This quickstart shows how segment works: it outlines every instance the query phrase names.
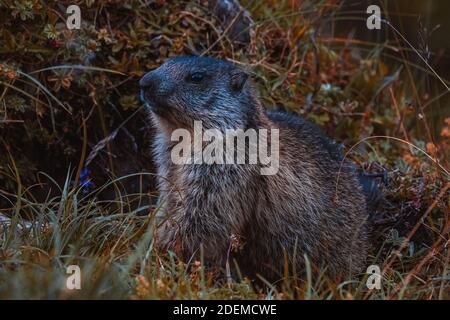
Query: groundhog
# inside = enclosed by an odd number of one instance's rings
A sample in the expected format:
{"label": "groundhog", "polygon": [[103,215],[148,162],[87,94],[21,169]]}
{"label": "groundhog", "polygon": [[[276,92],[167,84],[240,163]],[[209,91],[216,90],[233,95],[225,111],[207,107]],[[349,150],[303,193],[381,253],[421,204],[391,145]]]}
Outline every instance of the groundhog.
{"label": "groundhog", "polygon": [[[313,269],[327,272],[332,277],[349,277],[363,271],[368,248],[368,213],[365,197],[352,163],[344,159],[339,144],[324,135],[317,126],[295,115],[281,111],[268,112],[262,105],[247,73],[232,63],[208,57],[179,57],[170,59],[156,69],[145,74],[140,81],[142,102],[149,111],[151,121],[156,130],[153,148],[159,180],[160,206],[164,216],[156,234],[156,241],[160,249],[173,251],[187,260],[202,252],[204,260],[212,265],[223,267],[228,264],[245,275],[259,275],[272,281],[282,277],[286,264],[290,270],[305,270],[306,257]],[[226,129],[265,130],[271,136],[274,129],[278,130],[278,169],[270,174],[263,174],[262,169],[268,163],[204,163],[196,162],[174,163],[172,151],[179,141],[173,139],[173,133],[180,128],[194,135],[194,123],[199,121],[204,130],[214,129],[224,133]],[[269,150],[274,142],[268,138]],[[202,149],[206,147],[204,141],[200,143]],[[244,158],[249,161],[249,151]]]}

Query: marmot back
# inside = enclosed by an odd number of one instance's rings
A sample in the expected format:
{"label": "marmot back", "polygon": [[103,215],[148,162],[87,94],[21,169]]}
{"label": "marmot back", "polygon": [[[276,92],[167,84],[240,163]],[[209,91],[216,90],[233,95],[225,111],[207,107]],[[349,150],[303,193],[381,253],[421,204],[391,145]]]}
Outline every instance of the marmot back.
{"label": "marmot back", "polygon": [[[246,73],[229,62],[204,57],[172,58],[157,69],[146,74],[140,81],[142,100],[150,111],[151,121],[158,131],[153,146],[159,177],[160,201],[165,217],[157,232],[157,241],[161,249],[172,250],[188,259],[202,246],[205,260],[219,267],[224,267],[227,259],[235,259],[242,272],[251,275],[257,273],[273,281],[282,276],[286,257],[301,271],[306,255],[313,266],[327,267],[331,276],[356,274],[363,270],[368,246],[368,216],[364,195],[351,163],[344,161],[338,145],[323,134],[318,127],[296,116],[281,112],[265,112]],[[274,175],[261,175],[262,164],[241,164],[173,163],[171,153],[177,142],[171,139],[172,134],[179,128],[194,132],[194,121],[201,121],[204,129],[214,129],[221,133],[229,129],[279,131],[279,169]]]}

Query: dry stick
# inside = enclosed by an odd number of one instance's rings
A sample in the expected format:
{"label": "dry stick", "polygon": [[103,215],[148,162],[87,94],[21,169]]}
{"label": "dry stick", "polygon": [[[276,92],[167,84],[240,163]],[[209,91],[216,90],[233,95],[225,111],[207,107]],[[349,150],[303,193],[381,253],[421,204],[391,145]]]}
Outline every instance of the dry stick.
{"label": "dry stick", "polygon": [[5,124],[14,123],[24,123],[24,120],[0,120],[0,123],[7,123]]}
{"label": "dry stick", "polygon": [[211,21],[208,20],[195,15],[192,13],[188,11],[181,11],[180,14],[189,15],[207,24],[213,29],[221,43],[222,49],[224,48],[224,44],[222,42],[221,36],[220,32]]}
{"label": "dry stick", "polygon": [[422,108],[423,110],[432,104],[436,101],[440,99],[444,96],[450,93],[450,91],[445,91],[443,92],[437,96],[431,99],[426,103],[422,106]]}
{"label": "dry stick", "polygon": [[[356,39],[346,38],[334,37],[336,38],[324,38],[318,37],[318,42],[323,43],[339,43],[361,45],[372,46],[376,44],[378,44],[374,42],[366,41]],[[386,44],[382,44],[382,47],[386,48],[392,50],[390,51],[398,52],[400,51],[397,47]]]}
{"label": "dry stick", "polygon": [[[403,121],[403,117],[400,112],[398,105],[393,92],[392,87],[390,87],[389,90],[390,95],[398,118],[399,118],[400,124],[400,128],[403,133],[404,136],[406,141],[410,142],[410,140],[408,134],[405,129]],[[410,151],[412,154],[412,148],[413,147],[409,146]]]}
{"label": "dry stick", "polygon": [[40,104],[45,105],[46,105],[46,103],[33,96],[32,95],[17,87],[9,84],[5,82],[1,81],[0,80],[0,84],[5,86],[6,87],[10,88],[19,92]]}
{"label": "dry stick", "polygon": [[82,151],[77,171],[74,183],[74,190],[77,188],[79,179],[82,169],[83,169],[86,156],[87,144],[88,137],[87,136],[87,131],[86,120],[84,117],[83,111],[82,113],[82,117],[83,135],[83,140]]}
{"label": "dry stick", "polygon": [[71,115],[72,115],[71,108],[70,109],[68,108],[57,98],[42,84],[35,78],[26,73],[19,70],[15,71],[22,76],[26,77],[29,80],[34,83],[37,87],[41,89],[49,96],[59,105]]}
{"label": "dry stick", "polygon": [[[96,96],[96,92],[94,89],[94,94],[92,97],[94,103],[97,107],[99,114],[100,118],[100,122],[104,137],[106,138],[110,135],[107,128],[105,124],[105,119],[103,111],[103,107],[101,103],[98,103],[98,102],[95,96]],[[114,163],[111,155],[113,154],[112,151],[109,141],[107,141],[106,146],[108,153],[108,160],[110,168],[110,172],[114,175]]]}
{"label": "dry stick", "polygon": [[[431,249],[428,253],[408,274],[403,284],[401,285],[399,284],[394,291],[389,297],[388,299],[390,300],[400,291],[409,284],[411,280],[421,269],[424,265],[429,260],[435,255],[437,247],[439,246],[442,241],[443,238],[440,237],[435,243]],[[448,221],[446,225],[444,228],[445,231],[448,227],[450,223]]]}
{"label": "dry stick", "polygon": [[[411,86],[412,88],[417,101],[416,116],[423,120],[423,121],[427,136],[428,136],[428,140],[434,144],[434,142],[432,134],[428,124],[427,117],[423,109],[422,103],[420,99],[419,93],[415,83],[414,82],[412,73],[409,65],[405,63],[404,64],[410,80],[412,84]],[[402,56],[404,62],[406,59],[405,55],[403,51],[401,51]],[[421,114],[417,115],[418,111]]]}
{"label": "dry stick", "polygon": [[[438,203],[439,201],[444,195],[450,187],[450,182],[448,182],[441,190],[438,196],[428,208],[414,227],[401,244],[399,248],[395,251],[393,256],[387,264],[382,270],[381,277],[385,274],[388,269],[390,269],[392,265],[399,255],[408,244],[413,235],[415,234],[425,219]],[[371,295],[373,291],[368,291],[364,298],[367,299]],[[423,262],[419,263],[420,264]]]}
{"label": "dry stick", "polygon": [[244,63],[240,61],[232,59],[233,58],[227,58],[227,61],[229,61],[235,64],[253,68],[254,67],[260,66],[278,75],[278,76],[282,74],[281,73],[272,67],[271,67],[264,62],[266,59],[267,61],[266,57],[264,57],[258,61],[254,63]]}
{"label": "dry stick", "polygon": [[[126,123],[138,113],[141,109],[141,107],[137,109],[128,117],[110,134],[105,138],[101,140],[93,147],[86,160],[85,165],[88,166],[102,149],[106,146],[106,144],[112,141],[116,136],[119,130],[124,127]],[[89,117],[85,119],[87,120]]]}
{"label": "dry stick", "polygon": [[411,43],[388,21],[383,19],[380,19],[380,21],[385,23],[392,28],[395,32],[397,34],[402,38],[405,42],[419,57],[439,80],[450,93],[450,88],[444,80],[439,75],[434,69],[427,61]]}
{"label": "dry stick", "polygon": [[239,12],[233,19],[229,24],[224,31],[214,43],[201,54],[201,56],[203,56],[205,55],[220,42],[222,41],[222,40],[227,34],[231,28],[235,23],[240,16],[242,15],[243,11],[239,11]]}
{"label": "dry stick", "polygon": [[[443,300],[444,300],[442,294],[444,291],[445,282],[444,279],[446,278],[448,270],[448,265],[450,254],[450,250],[447,249],[446,251],[447,253],[445,259],[445,260],[442,277],[441,285],[440,287],[438,299]],[[445,245],[446,249],[449,242],[449,240],[447,240],[447,241]]]}

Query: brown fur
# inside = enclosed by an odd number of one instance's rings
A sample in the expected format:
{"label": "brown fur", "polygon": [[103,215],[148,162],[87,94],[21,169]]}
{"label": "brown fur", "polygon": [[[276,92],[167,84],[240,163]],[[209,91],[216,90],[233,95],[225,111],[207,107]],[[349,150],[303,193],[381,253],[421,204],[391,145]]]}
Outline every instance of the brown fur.
{"label": "brown fur", "polygon": [[[231,64],[209,58],[184,58],[169,61],[156,70],[147,74],[140,82],[143,89],[143,99],[146,103],[159,104],[151,113],[151,120],[158,132],[153,145],[159,176],[160,200],[165,217],[156,237],[161,249],[174,251],[187,259],[198,252],[202,244],[205,260],[215,266],[224,267],[228,259],[234,259],[245,274],[259,274],[273,281],[282,275],[286,256],[291,268],[294,263],[298,272],[304,267],[304,259],[306,255],[313,266],[326,267],[332,277],[347,276],[360,272],[364,266],[368,245],[368,233],[366,205],[363,193],[350,163],[346,162],[341,166],[342,156],[337,145],[312,124],[295,116],[281,112],[267,113],[260,103],[249,81]],[[266,176],[260,174],[260,165],[210,165],[206,164],[178,165],[172,164],[169,152],[176,142],[169,141],[171,132],[180,127],[191,129],[190,120],[203,120],[206,126],[222,129],[226,127],[280,129],[280,162],[278,174]],[[203,86],[183,82],[192,67],[199,65],[212,75]],[[245,81],[239,90],[230,89],[228,82],[233,81],[236,73]],[[205,100],[212,105],[203,111]]]}

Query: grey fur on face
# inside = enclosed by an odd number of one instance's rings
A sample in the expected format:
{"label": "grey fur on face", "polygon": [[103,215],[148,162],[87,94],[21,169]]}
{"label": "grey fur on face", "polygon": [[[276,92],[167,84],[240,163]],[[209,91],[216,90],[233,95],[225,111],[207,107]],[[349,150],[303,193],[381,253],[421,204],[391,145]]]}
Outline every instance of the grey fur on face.
{"label": "grey fur on face", "polygon": [[223,61],[218,61],[211,58],[172,58],[155,70],[148,73],[141,79],[140,84],[143,89],[141,96],[154,113],[167,113],[171,115],[165,118],[180,126],[191,126],[193,120],[202,121],[206,128],[235,128],[244,127],[249,114],[255,113],[254,106],[250,103],[242,108],[230,108],[230,105],[238,105],[243,101],[252,99],[246,73],[235,67],[230,63]]}

